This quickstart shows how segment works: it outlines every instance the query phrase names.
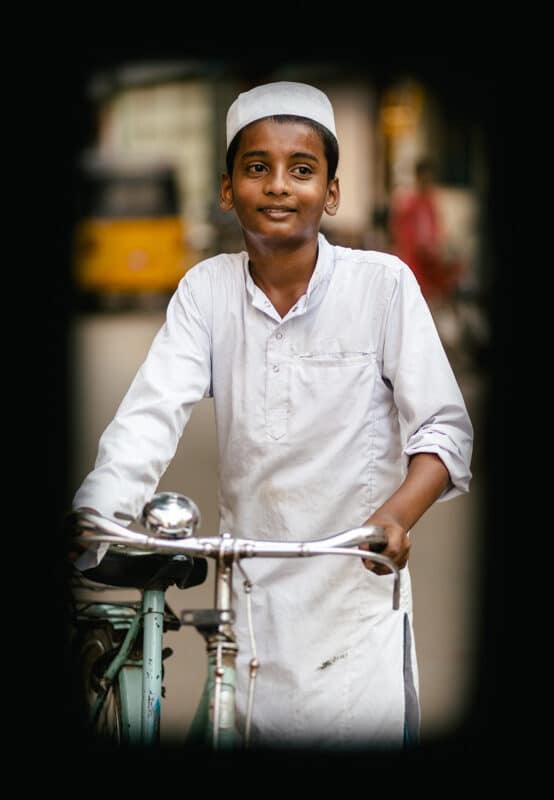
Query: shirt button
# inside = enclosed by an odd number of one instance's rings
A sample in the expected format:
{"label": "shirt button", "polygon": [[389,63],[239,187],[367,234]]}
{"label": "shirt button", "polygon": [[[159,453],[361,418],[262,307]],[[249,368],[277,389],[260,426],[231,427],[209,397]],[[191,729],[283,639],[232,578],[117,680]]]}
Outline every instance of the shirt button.
{"label": "shirt button", "polygon": [[276,338],[280,340],[281,339],[283,338],[283,333],[281,332],[277,332],[276,334]]}
{"label": "shirt button", "polygon": [[279,372],[280,370],[280,368],[278,364],[274,364],[273,367],[273,371],[275,372]]}

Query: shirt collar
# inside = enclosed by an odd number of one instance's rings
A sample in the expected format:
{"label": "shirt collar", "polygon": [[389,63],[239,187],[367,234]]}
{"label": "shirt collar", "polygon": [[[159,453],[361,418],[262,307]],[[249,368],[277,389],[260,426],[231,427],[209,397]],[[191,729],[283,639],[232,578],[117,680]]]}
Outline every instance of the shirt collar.
{"label": "shirt collar", "polygon": [[[298,301],[298,310],[303,312],[319,303],[324,295],[328,283],[332,274],[334,263],[332,247],[322,233],[318,233],[318,255],[315,268],[310,279],[306,292]],[[267,299],[265,295],[255,284],[250,274],[248,254],[244,253],[243,265],[246,287],[254,305],[263,309],[263,305]]]}

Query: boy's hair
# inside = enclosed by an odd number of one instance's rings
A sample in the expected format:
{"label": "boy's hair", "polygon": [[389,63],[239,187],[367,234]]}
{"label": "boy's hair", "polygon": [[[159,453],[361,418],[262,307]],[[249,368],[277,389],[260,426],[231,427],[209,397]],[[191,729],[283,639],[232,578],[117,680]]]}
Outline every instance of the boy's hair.
{"label": "boy's hair", "polygon": [[[328,170],[327,182],[331,181],[335,177],[339,156],[339,151],[337,139],[326,127],[311,119],[302,116],[281,114],[268,117],[266,118],[279,123],[301,121],[311,126],[318,134],[322,141],[327,162]],[[239,146],[243,128],[235,136],[232,140],[228,148],[226,156],[226,164],[227,174],[232,178],[232,172],[237,151]]]}

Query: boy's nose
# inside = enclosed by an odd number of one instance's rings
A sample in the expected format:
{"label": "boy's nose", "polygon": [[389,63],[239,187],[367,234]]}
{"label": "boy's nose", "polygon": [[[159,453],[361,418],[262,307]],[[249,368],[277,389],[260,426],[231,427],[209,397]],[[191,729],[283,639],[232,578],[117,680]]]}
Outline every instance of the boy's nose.
{"label": "boy's nose", "polygon": [[264,186],[264,192],[268,194],[287,194],[290,192],[289,177],[288,169],[284,168],[282,169],[273,169],[268,174]]}

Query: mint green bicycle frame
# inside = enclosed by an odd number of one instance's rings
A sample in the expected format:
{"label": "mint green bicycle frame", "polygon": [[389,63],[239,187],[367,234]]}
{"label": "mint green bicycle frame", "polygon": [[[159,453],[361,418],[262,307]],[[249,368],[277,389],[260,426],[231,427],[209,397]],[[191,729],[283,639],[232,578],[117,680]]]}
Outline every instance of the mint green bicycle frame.
{"label": "mint green bicycle frame", "polygon": [[[121,722],[120,736],[122,745],[135,745],[148,747],[159,744],[162,685],[162,651],[165,599],[165,592],[161,590],[144,590],[141,603],[91,603],[90,619],[107,621],[116,629],[126,629],[126,634],[115,656],[104,673],[101,682],[102,688],[90,710],[90,721],[93,725],[100,715],[113,685],[117,683],[120,704]],[[139,636],[142,636],[141,659],[131,658],[133,647]]]}
{"label": "mint green bicycle frame", "polygon": [[[90,710],[90,721],[93,726],[102,712],[111,688],[117,683],[121,718],[121,746],[151,747],[159,745],[162,689],[162,665],[165,595],[164,590],[144,590],[141,602],[114,602],[89,604],[91,611],[88,619],[107,621],[116,629],[126,629],[125,637],[102,677],[102,688]],[[197,626],[205,635],[208,651],[208,673],[203,693],[187,738],[188,744],[225,749],[240,746],[240,739],[235,726],[234,710],[235,694],[235,657],[237,648],[231,626],[223,623],[208,633]],[[225,591],[215,598],[217,603],[230,607],[230,600]],[[229,586],[230,568],[226,568],[224,577],[215,583],[221,587]],[[141,635],[141,659],[131,656],[135,644]]]}

